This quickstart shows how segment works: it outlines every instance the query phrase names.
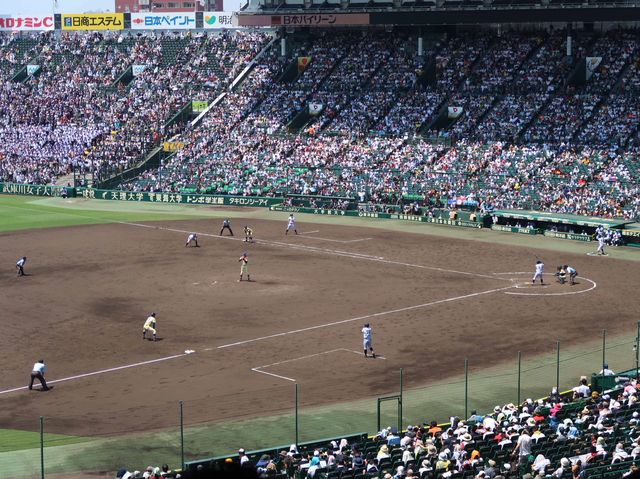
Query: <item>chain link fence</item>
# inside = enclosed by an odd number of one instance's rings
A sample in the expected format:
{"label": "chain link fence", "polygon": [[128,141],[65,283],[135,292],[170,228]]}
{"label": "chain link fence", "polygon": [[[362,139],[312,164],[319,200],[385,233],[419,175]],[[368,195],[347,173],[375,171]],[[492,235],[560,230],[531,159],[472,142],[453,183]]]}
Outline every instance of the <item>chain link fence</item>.
{"label": "chain link fence", "polygon": [[[547,341],[541,338],[531,351],[509,351],[499,366],[488,368],[461,358],[459,371],[454,371],[448,378],[420,387],[403,390],[402,382],[410,379],[400,370],[380,380],[380,395],[374,398],[367,395],[372,379],[336,373],[335,379],[296,384],[292,382],[260,391],[234,393],[218,397],[198,399],[108,413],[95,413],[75,416],[18,418],[0,415],[0,468],[6,477],[19,478],[44,477],[49,475],[99,472],[112,475],[122,466],[133,472],[166,464],[171,469],[181,469],[184,462],[237,454],[238,446],[250,450],[287,448],[291,444],[341,437],[365,432],[373,436],[380,428],[419,425],[432,422],[445,423],[452,417],[468,418],[473,409],[482,414],[490,413],[495,406],[544,397],[555,387],[564,392],[577,385],[581,377],[599,373],[605,364],[618,373],[634,374],[638,366],[638,323],[626,330],[590,332],[572,341]],[[214,407],[225,417],[224,421],[212,423],[205,419]],[[242,410],[249,399],[253,410],[261,409],[260,416]],[[136,421],[123,421],[124,417],[135,417]],[[158,416],[164,419],[159,427]]]}

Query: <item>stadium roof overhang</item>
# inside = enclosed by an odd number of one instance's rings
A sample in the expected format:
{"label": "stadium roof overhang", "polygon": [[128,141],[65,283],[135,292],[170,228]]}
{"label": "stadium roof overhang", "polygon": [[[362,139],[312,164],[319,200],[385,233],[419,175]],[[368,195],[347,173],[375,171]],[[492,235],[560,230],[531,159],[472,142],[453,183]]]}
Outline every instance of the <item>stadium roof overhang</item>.
{"label": "stadium roof overhang", "polygon": [[640,7],[586,5],[568,8],[555,6],[521,7],[504,8],[490,7],[456,8],[414,7],[410,9],[380,8],[363,9],[333,10],[304,9],[264,10],[257,12],[240,12],[238,16],[239,26],[279,26],[312,27],[378,25],[410,26],[430,25],[481,24],[516,23],[575,22],[603,22],[640,21]]}
{"label": "stadium roof overhang", "polygon": [[622,219],[608,219],[597,217],[583,216],[567,214],[545,212],[529,210],[516,210],[509,209],[505,210],[497,210],[490,213],[503,218],[523,220],[528,221],[547,222],[551,223],[592,227],[602,226],[606,228],[624,228],[624,224],[633,223],[633,221]]}

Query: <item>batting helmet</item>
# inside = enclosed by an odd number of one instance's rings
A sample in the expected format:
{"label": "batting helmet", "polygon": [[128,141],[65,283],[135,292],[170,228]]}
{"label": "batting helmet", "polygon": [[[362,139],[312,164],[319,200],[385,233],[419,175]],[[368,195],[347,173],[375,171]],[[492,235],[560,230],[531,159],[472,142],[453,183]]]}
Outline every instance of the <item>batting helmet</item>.
{"label": "batting helmet", "polygon": [[367,323],[369,322],[365,323],[365,327],[369,327],[369,323]]}
{"label": "batting helmet", "polygon": [[155,316],[156,314],[157,313],[153,312],[152,311],[151,316]]}

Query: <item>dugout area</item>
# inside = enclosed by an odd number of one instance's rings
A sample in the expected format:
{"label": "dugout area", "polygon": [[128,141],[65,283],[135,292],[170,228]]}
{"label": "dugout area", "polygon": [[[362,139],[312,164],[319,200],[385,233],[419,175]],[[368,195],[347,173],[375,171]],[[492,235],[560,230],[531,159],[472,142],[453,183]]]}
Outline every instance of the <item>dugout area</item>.
{"label": "dugout area", "polygon": [[[54,390],[46,394],[22,389],[0,395],[2,428],[23,428],[26,419],[41,416],[62,418],[52,423],[57,433],[108,437],[130,430],[131,423],[139,430],[157,430],[175,425],[175,418],[163,414],[167,405],[184,399],[193,405],[191,425],[284,411],[291,406],[291,379],[310,392],[300,406],[323,405],[396,393],[398,369],[403,368],[406,389],[423,386],[460,372],[464,358],[488,368],[506,361],[500,351],[533,356],[558,340],[579,341],[587,331],[615,330],[635,322],[635,296],[640,273],[635,262],[589,257],[583,253],[537,252],[546,264],[547,287],[520,288],[533,276],[534,252],[525,247],[366,228],[296,222],[300,235],[284,235],[284,221],[232,219],[235,237],[219,236],[221,220],[215,219],[75,226],[0,233],[8,258],[27,256],[26,277],[17,279],[10,267],[0,272],[0,299],[3,309],[3,333],[0,337],[0,360],[4,366],[0,392],[27,386],[31,364],[44,357]],[[580,272],[579,286],[558,285],[552,277],[556,264],[570,264]],[[372,325],[374,350],[385,359],[363,359],[361,327],[366,320]],[[157,313],[158,342],[141,340],[142,323],[152,311]],[[247,251],[252,283],[238,283],[240,254]],[[243,243],[242,226],[246,221],[254,231],[255,244]],[[186,248],[185,242],[189,232],[197,232],[200,248]],[[523,291],[534,295],[506,294]]]}

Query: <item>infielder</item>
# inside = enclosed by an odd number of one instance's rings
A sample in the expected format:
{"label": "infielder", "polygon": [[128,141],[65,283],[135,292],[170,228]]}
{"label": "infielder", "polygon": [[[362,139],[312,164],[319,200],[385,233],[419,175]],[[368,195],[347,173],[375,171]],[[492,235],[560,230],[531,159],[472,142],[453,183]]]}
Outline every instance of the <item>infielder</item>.
{"label": "infielder", "polygon": [[253,232],[251,228],[250,227],[249,229],[247,225],[244,225],[245,242],[248,242],[253,243],[253,236],[252,238]]}
{"label": "infielder", "polygon": [[156,328],[155,330],[156,324],[156,313],[152,312],[145,322],[143,328],[142,337],[143,341],[145,339],[145,335],[147,331],[151,332],[153,335],[153,341],[156,341]]}
{"label": "infielder", "polygon": [[25,264],[27,258],[25,257],[24,257],[16,263],[17,277],[24,276],[24,262]]}
{"label": "infielder", "polygon": [[250,283],[250,276],[248,268],[248,261],[247,254],[245,251],[241,257],[240,256],[239,262],[241,262],[241,267],[240,278],[239,282],[241,282],[243,277],[243,273],[247,273],[247,279]]}
{"label": "infielder", "polygon": [[599,244],[597,252],[599,256],[604,254],[605,239],[604,236],[601,235],[597,237],[597,239]]}
{"label": "infielder", "polygon": [[573,268],[567,265],[563,265],[565,270],[569,275],[569,280],[571,285],[575,285],[575,279],[578,275],[577,271]]}
{"label": "infielder", "polygon": [[292,227],[296,235],[298,234],[294,223],[294,217],[291,213],[288,219],[288,225],[286,230],[285,235],[288,234],[289,229]]}
{"label": "infielder", "polygon": [[224,230],[224,229],[228,229],[230,233],[231,236],[234,236],[230,226],[230,222],[227,218],[223,221],[223,225],[219,235],[222,235]]}
{"label": "infielder", "polygon": [[368,321],[364,326],[361,331],[363,334],[363,340],[364,358],[368,357],[367,354],[367,348],[369,348],[372,354],[372,358],[377,358],[372,347],[371,333],[372,329],[370,327]]}
{"label": "infielder", "polygon": [[539,276],[541,283],[541,285],[544,285],[543,280],[543,269],[545,265],[544,263],[543,263],[539,260],[537,260],[535,267],[536,271],[532,281],[532,285],[536,284],[535,283],[535,281]]}
{"label": "infielder", "polygon": [[189,235],[186,243],[186,246],[190,246],[191,242],[194,241],[196,247],[199,247],[197,240],[197,234],[194,233]]}

